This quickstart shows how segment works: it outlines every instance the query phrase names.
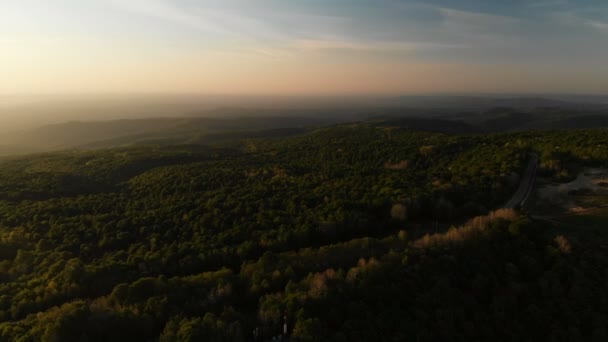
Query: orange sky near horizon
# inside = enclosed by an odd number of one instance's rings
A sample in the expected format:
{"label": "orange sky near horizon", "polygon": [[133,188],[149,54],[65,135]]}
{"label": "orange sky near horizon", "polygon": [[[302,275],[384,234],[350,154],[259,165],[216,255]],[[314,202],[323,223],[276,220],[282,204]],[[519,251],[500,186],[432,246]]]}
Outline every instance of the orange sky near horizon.
{"label": "orange sky near horizon", "polygon": [[[485,93],[606,93],[608,89],[608,68],[602,68],[602,57],[608,57],[608,49],[602,45],[608,36],[608,30],[601,21],[581,21],[578,35],[559,41],[548,31],[529,41],[516,25],[539,29],[529,17],[447,8],[442,4],[424,6],[406,1],[399,8],[409,19],[400,21],[379,9],[371,14],[355,8],[341,16],[325,7],[320,15],[322,5],[288,8],[272,0],[252,14],[212,1],[191,9],[180,1],[154,0],[121,0],[93,1],[89,4],[68,0],[51,4],[36,0],[22,0],[0,4],[0,94],[157,93],[258,94],[296,94],[319,95],[356,94]],[[574,25],[543,14],[547,28]],[[353,24],[354,19],[371,28],[366,31]],[[583,53],[575,49],[594,46],[598,49]],[[419,20],[426,15],[438,16],[432,26],[429,19]],[[396,21],[388,26],[382,23],[383,17]],[[289,30],[288,20],[293,20],[297,29]],[[496,12],[509,10],[496,7]]]}

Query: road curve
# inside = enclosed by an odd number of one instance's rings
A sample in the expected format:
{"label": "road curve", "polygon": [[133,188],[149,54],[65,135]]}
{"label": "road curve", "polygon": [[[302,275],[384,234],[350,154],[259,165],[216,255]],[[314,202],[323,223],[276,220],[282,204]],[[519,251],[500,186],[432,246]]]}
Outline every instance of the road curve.
{"label": "road curve", "polygon": [[529,196],[533,188],[536,177],[536,174],[538,166],[538,157],[535,153],[530,155],[530,160],[521,180],[520,184],[517,190],[512,197],[502,208],[517,209],[524,205],[525,202]]}

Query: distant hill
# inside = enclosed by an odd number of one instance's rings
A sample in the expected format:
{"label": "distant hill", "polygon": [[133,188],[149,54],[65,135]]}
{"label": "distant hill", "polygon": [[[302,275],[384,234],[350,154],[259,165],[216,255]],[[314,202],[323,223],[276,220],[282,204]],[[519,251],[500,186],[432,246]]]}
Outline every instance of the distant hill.
{"label": "distant hill", "polygon": [[457,120],[456,120],[417,118],[400,118],[396,119],[390,119],[382,121],[379,121],[382,125],[399,127],[419,131],[435,132],[453,134],[460,134],[481,133],[482,131],[479,127]]}
{"label": "distant hill", "polygon": [[[404,127],[414,130],[455,134],[554,129],[564,129],[608,127],[608,106],[602,97],[576,97],[560,98],[528,97],[438,96],[405,96],[392,98],[361,99],[356,107],[350,98],[341,104],[337,99],[323,107],[317,108],[301,103],[290,109],[285,109],[277,105],[262,107],[223,106],[214,108],[204,107],[197,108],[194,100],[174,108],[184,112],[161,117],[121,119],[68,121],[62,123],[44,124],[0,136],[0,155],[20,154],[77,148],[102,148],[146,144],[168,145],[183,144],[213,144],[245,139],[294,135],[314,128],[341,123],[365,121],[375,124]],[[131,103],[127,101],[104,105],[83,117],[96,117],[104,107],[112,113],[109,118],[120,113],[122,106]],[[138,102],[142,111],[156,102],[160,107],[150,111],[150,115],[170,110],[170,104],[166,101]],[[87,109],[86,105],[80,102],[72,105],[61,104],[73,114]]]}
{"label": "distant hill", "polygon": [[221,140],[225,140],[231,137],[257,137],[279,135],[298,131],[307,127],[315,127],[330,124],[334,121],[318,118],[278,117],[244,117],[228,119],[206,118],[160,118],[102,121],[76,122],[48,125],[2,137],[3,146],[0,150],[0,155],[30,152],[39,152],[84,147],[111,147],[154,142],[163,144],[204,143]]}
{"label": "distant hill", "polygon": [[[570,105],[579,105],[581,104],[554,98],[536,97],[497,97],[475,96],[402,96],[393,98],[387,100],[387,103],[409,107],[424,108],[437,108],[450,109],[473,110],[483,110],[495,107],[508,107],[520,109],[527,109],[543,107],[562,107]],[[594,104],[598,105],[603,102],[588,102],[588,104]]]}
{"label": "distant hill", "polygon": [[608,115],[580,115],[582,116],[577,116],[565,118],[549,121],[545,124],[538,127],[539,128],[564,129],[580,129],[591,128],[608,127]]}

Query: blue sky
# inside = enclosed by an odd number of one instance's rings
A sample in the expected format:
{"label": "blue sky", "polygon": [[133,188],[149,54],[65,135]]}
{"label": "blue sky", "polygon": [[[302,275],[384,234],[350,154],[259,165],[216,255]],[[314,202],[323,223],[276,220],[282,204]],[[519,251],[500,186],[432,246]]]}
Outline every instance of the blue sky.
{"label": "blue sky", "polygon": [[[8,53],[0,59],[0,66],[18,82],[0,84],[0,92],[52,91],[83,92],[141,91],[238,92],[340,93],[345,92],[515,92],[601,92],[608,87],[608,75],[604,62],[608,60],[608,0],[433,0],[429,1],[389,0],[301,0],[208,0],[3,0],[0,4],[0,48]],[[343,83],[333,79],[327,87],[327,76],[343,78]],[[369,87],[348,83],[369,80]]]}

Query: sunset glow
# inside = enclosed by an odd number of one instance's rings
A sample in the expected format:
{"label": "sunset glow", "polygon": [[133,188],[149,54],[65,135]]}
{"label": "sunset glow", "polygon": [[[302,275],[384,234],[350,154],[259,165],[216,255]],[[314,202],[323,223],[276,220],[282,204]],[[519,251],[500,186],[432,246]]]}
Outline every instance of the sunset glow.
{"label": "sunset glow", "polygon": [[457,1],[277,1],[98,0],[84,1],[7,0],[0,2],[0,93],[109,93],[137,92],[255,94],[299,94],[473,92],[559,92],[600,93],[608,89],[608,69],[603,66],[608,57],[608,5],[603,1],[483,1],[479,0]]}

